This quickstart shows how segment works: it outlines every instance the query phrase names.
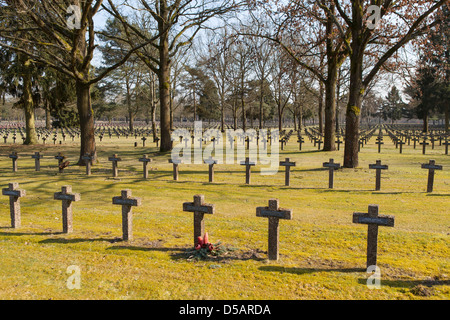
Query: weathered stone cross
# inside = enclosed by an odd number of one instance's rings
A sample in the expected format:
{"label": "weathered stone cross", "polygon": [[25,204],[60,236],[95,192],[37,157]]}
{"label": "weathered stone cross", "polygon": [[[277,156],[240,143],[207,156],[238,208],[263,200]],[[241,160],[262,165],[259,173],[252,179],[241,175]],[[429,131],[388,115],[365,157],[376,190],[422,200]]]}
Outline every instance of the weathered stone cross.
{"label": "weathered stone cross", "polygon": [[118,154],[114,154],[113,156],[108,158],[108,160],[112,162],[112,165],[113,177],[117,177],[118,175],[118,162],[123,160],[116,155]]}
{"label": "weathered stone cross", "polygon": [[141,198],[131,198],[131,190],[126,189],[121,191],[121,196],[117,196],[112,198],[113,204],[122,206],[122,223],[123,241],[133,240],[132,221],[132,207],[141,205]]}
{"label": "weathered stone cross", "polygon": [[204,160],[204,163],[209,165],[209,181],[211,184],[214,180],[214,165],[218,163],[218,161],[214,159],[210,156],[209,158]]}
{"label": "weathered stone cross", "polygon": [[148,177],[148,163],[153,161],[149,158],[148,157],[146,154],[141,158],[138,159],[140,160],[138,161],[143,162],[143,175],[144,179],[147,179]]}
{"label": "weathered stone cross", "polygon": [[251,162],[248,157],[247,157],[245,161],[241,161],[240,165],[245,165],[246,167],[246,184],[250,184],[251,182],[251,166],[255,166],[256,165],[255,162]]}
{"label": "weathered stone cross", "polygon": [[82,160],[84,160],[86,165],[86,175],[91,175],[91,169],[92,161],[93,157],[90,155],[86,153],[83,157],[82,155]]}
{"label": "weathered stone cross", "polygon": [[66,157],[61,153],[58,153],[58,155],[54,157],[54,158],[58,160],[59,173],[62,173],[63,171],[63,169],[61,165],[63,161]]}
{"label": "weathered stone cross", "polygon": [[445,155],[448,155],[448,147],[450,144],[450,143],[446,138],[445,142],[441,143],[445,145]]}
{"label": "weathered stone cross", "polygon": [[323,163],[323,167],[324,167],[328,168],[329,172],[329,187],[331,190],[334,186],[334,171],[339,168],[340,168],[340,163],[334,163],[334,159],[329,159],[329,162],[327,162]]}
{"label": "weathered stone cross", "polygon": [[204,195],[194,195],[194,202],[187,202],[183,203],[183,211],[188,212],[194,212],[194,247],[198,241],[198,237],[203,236],[205,232],[204,227],[204,214],[214,214],[215,208],[213,204],[208,204],[204,202]]}
{"label": "weathered stone cross", "polygon": [[182,163],[182,160],[180,159],[169,159],[169,163],[172,163],[173,165],[173,179],[176,181],[178,181],[178,176],[179,170],[178,165]]}
{"label": "weathered stone cross", "polygon": [[369,164],[369,169],[375,169],[376,171],[376,177],[375,190],[377,191],[381,189],[381,170],[385,170],[389,168],[388,167],[387,165],[383,165],[381,164],[381,160],[376,160],[376,164]]}
{"label": "weathered stone cross", "polygon": [[269,222],[268,229],[268,256],[269,260],[278,260],[279,256],[279,249],[278,251],[279,243],[279,219],[285,219],[292,220],[292,210],[279,208],[279,199],[269,199],[269,207],[256,207],[256,217],[267,217]]}
{"label": "weathered stone cross", "polygon": [[17,161],[19,156],[18,156],[17,152],[13,152],[9,155],[9,158],[13,159],[12,160],[12,170],[13,172],[17,172]]}
{"label": "weathered stone cross", "polygon": [[43,157],[39,152],[35,152],[35,154],[31,156],[34,160],[35,158],[35,171],[40,171],[40,159],[44,158]]}
{"label": "weathered stone cross", "polygon": [[291,166],[296,166],[296,163],[290,161],[290,158],[285,158],[285,161],[280,161],[280,166],[284,166],[285,168],[285,186],[290,186],[290,170]]}
{"label": "weathered stone cross", "polygon": [[71,233],[73,230],[73,225],[72,220],[73,222],[72,207],[72,202],[79,201],[81,198],[79,193],[72,193],[72,186],[68,185],[61,187],[61,192],[54,193],[54,200],[62,200],[62,213],[63,229],[63,233]]}
{"label": "weathered stone cross", "polygon": [[426,150],[426,146],[430,144],[427,142],[425,141],[427,140],[423,140],[423,142],[419,143],[419,144],[423,146],[422,150],[422,154],[424,154],[425,156]]}
{"label": "weathered stone cross", "polygon": [[19,183],[13,182],[14,183],[9,183],[8,188],[4,188],[1,193],[6,196],[9,196],[10,200],[10,207],[11,227],[14,228],[19,228],[21,225],[21,217],[20,202],[20,198],[26,195],[26,191],[22,189],[19,189]]}
{"label": "weathered stone cross", "polygon": [[429,163],[427,164],[423,164],[422,163],[421,168],[426,169],[428,169],[428,175],[427,192],[432,192],[433,190],[434,180],[435,170],[442,170],[442,165],[437,165],[435,164],[435,160],[429,160]]}
{"label": "weathered stone cross", "polygon": [[394,216],[384,215],[378,215],[379,209],[378,205],[369,205],[368,209],[368,213],[361,213],[357,212],[353,213],[353,223],[362,224],[368,224],[367,247],[367,257],[366,266],[368,267],[373,265],[376,266],[377,262],[378,228],[379,226],[383,226],[394,227]]}

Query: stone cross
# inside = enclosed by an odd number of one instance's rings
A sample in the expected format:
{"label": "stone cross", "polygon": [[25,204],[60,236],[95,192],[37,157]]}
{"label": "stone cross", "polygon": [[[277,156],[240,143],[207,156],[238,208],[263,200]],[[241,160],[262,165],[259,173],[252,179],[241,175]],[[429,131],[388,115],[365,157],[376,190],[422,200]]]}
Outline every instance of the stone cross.
{"label": "stone cross", "polygon": [[340,144],[343,143],[342,139],[341,141],[339,136],[335,142],[335,144],[336,142],[338,147],[337,148],[338,152],[340,149]]}
{"label": "stone cross", "polygon": [[435,160],[429,160],[429,163],[427,164],[422,164],[421,167],[423,169],[428,169],[428,175],[427,192],[432,192],[433,190],[434,178],[435,170],[442,170],[443,167],[441,165],[437,165],[435,164]]}
{"label": "stone cross", "polygon": [[246,167],[246,184],[250,184],[251,182],[251,166],[255,166],[256,165],[255,162],[251,162],[248,157],[247,157],[245,161],[241,161],[240,165],[245,165]]}
{"label": "stone cross", "polygon": [[176,181],[178,181],[178,175],[179,171],[178,167],[182,162],[182,160],[180,159],[169,159],[169,163],[172,163],[173,165],[173,179]]}
{"label": "stone cross", "polygon": [[416,143],[420,140],[416,137],[418,136],[413,136],[413,140],[412,138],[413,144],[413,148],[416,149]]}
{"label": "stone cross", "polygon": [[399,146],[400,144],[399,153],[402,154],[402,146],[406,143],[401,140],[400,139],[397,143]]}
{"label": "stone cross", "polygon": [[149,158],[148,157],[146,154],[141,158],[138,159],[140,160],[138,161],[143,162],[143,175],[144,179],[147,179],[148,177],[148,163],[153,161]]}
{"label": "stone cross", "polygon": [[448,147],[450,144],[450,143],[446,138],[446,141],[441,144],[444,144],[445,146],[445,155],[448,155]]}
{"label": "stone cross", "polygon": [[302,145],[304,142],[304,138],[300,136],[299,136],[297,141],[299,144],[299,151],[303,150],[302,149]]}
{"label": "stone cross", "polygon": [[72,207],[72,202],[79,201],[80,199],[80,193],[72,193],[72,186],[67,185],[61,187],[61,192],[54,193],[54,200],[62,200],[62,213],[63,229],[63,233],[71,233],[73,230],[73,225],[72,220],[73,222]]}
{"label": "stone cross", "polygon": [[329,159],[329,162],[327,162],[323,163],[323,167],[324,167],[328,168],[329,172],[329,188],[332,189],[334,185],[334,171],[339,168],[340,168],[340,164],[338,163],[334,163],[334,159]]}
{"label": "stone cross", "polygon": [[143,141],[143,147],[145,147],[145,142],[147,139],[145,136],[140,139]]}
{"label": "stone cross", "polygon": [[375,169],[376,171],[376,183],[375,190],[377,191],[381,189],[381,170],[385,170],[389,168],[388,167],[387,165],[383,165],[381,164],[381,160],[376,160],[376,164],[369,164],[369,169]]}
{"label": "stone cross", "polygon": [[194,212],[194,246],[197,245],[198,237],[203,236],[205,232],[204,227],[204,214],[214,214],[215,208],[213,204],[208,204],[204,202],[204,195],[194,195],[194,202],[187,202],[183,203],[183,211],[188,212]]}
{"label": "stone cross", "polygon": [[285,186],[290,186],[290,170],[291,166],[296,166],[296,163],[290,161],[290,158],[285,158],[285,161],[280,161],[280,166],[284,166],[285,168]]}
{"label": "stone cross", "polygon": [[12,160],[12,170],[13,172],[17,172],[17,161],[19,156],[18,156],[17,152],[13,152],[9,155],[9,158],[13,159]]}
{"label": "stone cross", "polygon": [[378,153],[382,152],[381,151],[381,145],[385,143],[382,141],[384,139],[381,137],[377,137],[375,144],[379,145],[378,146]]}
{"label": "stone cross", "polygon": [[86,165],[86,175],[91,175],[91,166],[93,157],[90,155],[86,153],[83,157],[82,155],[82,160],[84,160]]}
{"label": "stone cross", "polygon": [[131,198],[131,190],[126,189],[121,191],[121,196],[117,196],[112,198],[113,204],[122,206],[122,223],[123,241],[133,240],[132,223],[132,207],[141,205],[141,198]]}
{"label": "stone cross", "polygon": [[108,158],[108,160],[112,162],[112,165],[113,177],[117,177],[118,175],[118,161],[122,161],[122,159],[118,157],[117,158],[117,154],[112,155],[114,156]]}
{"label": "stone cross", "polygon": [[394,216],[384,215],[378,215],[379,209],[378,205],[369,205],[368,209],[368,213],[361,213],[357,212],[353,213],[353,223],[362,224],[368,224],[367,247],[367,257],[366,266],[376,266],[377,262],[378,228],[379,226],[383,226],[394,227]]}
{"label": "stone cross", "polygon": [[213,159],[210,155],[209,159],[205,159],[204,162],[206,164],[208,164],[209,168],[209,181],[211,184],[214,180],[214,165],[218,163],[218,161]]}
{"label": "stone cross", "polygon": [[419,144],[422,145],[423,149],[422,147],[422,154],[424,154],[425,156],[426,150],[426,146],[430,144],[427,142],[425,141],[427,140],[422,140],[424,141]]}
{"label": "stone cross", "polygon": [[26,195],[25,190],[19,189],[19,183],[13,182],[14,183],[9,183],[8,188],[4,188],[1,193],[6,196],[9,196],[10,200],[10,207],[11,227],[14,228],[19,228],[21,225],[21,217],[20,202],[20,198]]}
{"label": "stone cross", "polygon": [[34,160],[35,158],[35,171],[40,171],[40,159],[44,158],[43,157],[39,152],[35,152],[35,154],[31,156]]}
{"label": "stone cross", "polygon": [[58,155],[54,157],[54,158],[58,160],[59,172],[60,173],[64,172],[63,171],[63,168],[61,166],[62,163],[65,158],[65,156],[61,154],[63,153],[58,153]]}
{"label": "stone cross", "polygon": [[269,199],[269,207],[256,207],[256,217],[267,217],[269,222],[268,229],[268,256],[269,260],[278,260],[279,256],[279,250],[278,252],[279,242],[279,219],[285,219],[292,220],[292,210],[279,208],[279,199]]}

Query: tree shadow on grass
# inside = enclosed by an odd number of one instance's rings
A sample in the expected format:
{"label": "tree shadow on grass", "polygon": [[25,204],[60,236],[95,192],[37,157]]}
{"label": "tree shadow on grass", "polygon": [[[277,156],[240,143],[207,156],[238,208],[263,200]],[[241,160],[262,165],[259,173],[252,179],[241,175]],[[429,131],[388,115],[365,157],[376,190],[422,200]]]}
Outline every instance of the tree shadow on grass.
{"label": "tree shadow on grass", "polygon": [[294,267],[290,268],[279,266],[261,266],[258,270],[265,271],[274,272],[287,273],[300,274],[298,275],[320,272],[330,272],[347,273],[366,272],[366,269],[360,268],[332,268],[328,269],[314,268],[298,268]]}
{"label": "tree shadow on grass", "polygon": [[[0,236],[39,236],[58,235],[63,233],[59,231],[51,232],[53,231],[51,231],[47,232],[0,232]],[[10,227],[0,227],[0,231],[2,229],[6,229],[15,230],[14,228]]]}
{"label": "tree shadow on grass", "polygon": [[[386,286],[401,288],[410,289],[420,285],[421,286],[431,287],[445,285],[450,285],[450,280],[385,280],[381,279],[381,286],[385,285]],[[367,283],[367,279],[362,278],[357,280],[361,284],[365,284]]]}
{"label": "tree shadow on grass", "polygon": [[123,241],[119,238],[76,238],[72,239],[62,238],[54,238],[52,239],[46,239],[39,242],[39,243],[46,244],[50,243],[63,244],[77,243],[90,242],[107,242],[114,243],[119,241]]}

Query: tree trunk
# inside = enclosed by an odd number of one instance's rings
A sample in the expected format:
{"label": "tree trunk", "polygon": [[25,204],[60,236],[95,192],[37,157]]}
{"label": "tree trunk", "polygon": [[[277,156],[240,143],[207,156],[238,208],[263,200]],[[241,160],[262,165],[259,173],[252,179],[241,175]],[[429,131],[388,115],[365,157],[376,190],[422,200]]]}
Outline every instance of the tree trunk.
{"label": "tree trunk", "polygon": [[46,123],[46,129],[49,130],[51,129],[51,120],[50,107],[48,101],[45,101],[45,107]]}
{"label": "tree trunk", "polygon": [[24,72],[22,76],[23,82],[23,104],[25,120],[26,132],[26,137],[24,141],[24,145],[31,145],[37,143],[37,137],[35,127],[35,123],[34,106],[32,92],[32,78],[31,71],[32,67],[31,63],[31,59],[23,55],[23,68]]}
{"label": "tree trunk", "polygon": [[444,112],[445,118],[445,130],[446,134],[449,134],[450,133],[449,122],[449,116],[450,110],[449,112],[449,107],[448,105]]}
{"label": "tree trunk", "polygon": [[128,118],[129,124],[129,128],[130,132],[133,132],[134,128],[134,117],[132,108],[131,103],[131,96],[130,87],[129,78],[127,75],[126,80],[126,98],[128,115],[129,119]]}
{"label": "tree trunk", "polygon": [[363,51],[356,44],[352,47],[353,51],[351,59],[349,98],[346,113],[346,127],[345,140],[344,163],[344,167],[349,168],[354,168],[358,166],[358,151],[360,118],[362,102],[362,98],[364,94],[364,89],[362,81],[363,57]]}
{"label": "tree trunk", "polygon": [[327,81],[325,84],[325,119],[324,138],[324,142],[323,151],[336,151],[335,142],[336,114],[336,91],[337,73],[338,71],[336,63],[330,62],[328,64],[328,74]]}
{"label": "tree trunk", "polygon": [[170,125],[170,67],[169,50],[168,35],[165,29],[165,25],[160,23],[159,30],[161,34],[159,49],[159,68],[158,72],[159,88],[160,110],[160,129],[161,133],[160,144],[160,151],[165,152],[170,151],[172,147]]}
{"label": "tree trunk", "polygon": [[224,126],[225,118],[224,120],[225,114],[225,101],[223,93],[221,96],[221,132],[224,132]]}
{"label": "tree trunk", "polygon": [[323,109],[324,91],[323,84],[324,83],[320,82],[319,95],[318,113],[319,123],[319,131],[322,135],[323,133]]}
{"label": "tree trunk", "polygon": [[428,133],[429,127],[429,121],[428,112],[426,111],[425,115],[424,113],[423,122],[423,130],[421,130],[425,133]]}
{"label": "tree trunk", "polygon": [[197,110],[196,101],[196,97],[195,90],[193,90],[193,118],[194,122],[197,121],[197,117],[196,112],[197,112],[196,108]]}
{"label": "tree trunk", "polygon": [[77,106],[80,122],[80,134],[81,142],[79,159],[77,164],[83,166],[85,165],[85,161],[81,158],[86,154],[92,155],[94,161],[97,155],[96,151],[94,120],[93,109],[92,111],[90,92],[90,86],[83,82],[77,79],[76,84]]}
{"label": "tree trunk", "polygon": [[263,100],[264,96],[263,95],[263,81],[261,78],[260,82],[260,86],[259,109],[259,129],[263,129]]}

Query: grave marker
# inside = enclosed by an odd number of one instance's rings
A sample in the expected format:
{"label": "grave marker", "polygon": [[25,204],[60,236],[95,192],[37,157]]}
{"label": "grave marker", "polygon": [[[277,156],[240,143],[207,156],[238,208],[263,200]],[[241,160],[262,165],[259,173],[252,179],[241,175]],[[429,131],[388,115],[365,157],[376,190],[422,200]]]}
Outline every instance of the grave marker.
{"label": "grave marker", "polygon": [[182,160],[180,159],[169,159],[169,163],[172,163],[173,165],[173,180],[178,181],[178,176],[179,170],[178,165],[182,163]]}
{"label": "grave marker", "polygon": [[215,208],[213,204],[208,204],[204,202],[204,195],[194,195],[194,202],[187,202],[183,203],[183,211],[188,212],[194,212],[194,248],[198,242],[198,237],[203,236],[205,232],[204,227],[204,214],[214,214]]}
{"label": "grave marker", "polygon": [[423,164],[422,163],[421,168],[426,169],[428,169],[428,175],[427,192],[431,192],[433,191],[433,187],[434,181],[435,170],[442,170],[443,167],[441,165],[437,165],[435,164],[435,160],[429,160],[429,163],[427,164]]}
{"label": "grave marker", "polygon": [[424,141],[419,144],[422,145],[422,154],[425,155],[426,151],[426,146],[430,144],[427,142],[425,141],[427,140],[422,140]]}
{"label": "grave marker", "polygon": [[251,166],[255,166],[256,165],[255,162],[251,162],[248,157],[247,157],[245,161],[241,161],[240,165],[245,165],[246,167],[246,184],[250,184],[251,182]]}
{"label": "grave marker", "polygon": [[132,225],[132,207],[141,205],[141,198],[131,198],[131,190],[126,189],[121,191],[121,196],[117,196],[112,198],[113,204],[122,206],[122,225],[123,241],[133,240]]}
{"label": "grave marker", "polygon": [[86,153],[83,157],[82,155],[82,160],[84,160],[86,165],[86,175],[91,175],[91,166],[93,157],[90,155]]}
{"label": "grave marker", "polygon": [[19,189],[19,183],[15,182],[8,184],[8,188],[4,188],[2,191],[2,195],[9,196],[10,207],[11,227],[14,228],[19,228],[21,225],[21,217],[20,198],[26,195],[26,191],[22,189]]}
{"label": "grave marker", "polygon": [[285,186],[290,186],[290,172],[291,166],[296,166],[296,163],[290,161],[290,158],[286,158],[284,162],[282,161],[280,162],[280,166],[284,166],[285,168]]}
{"label": "grave marker", "polygon": [[381,170],[387,170],[388,168],[388,166],[387,165],[383,165],[381,164],[381,160],[376,160],[376,164],[369,164],[369,169],[375,169],[376,171],[376,183],[375,190],[377,191],[381,189]]}
{"label": "grave marker", "polygon": [[292,220],[292,210],[279,208],[279,199],[269,199],[269,207],[256,207],[256,217],[267,217],[269,222],[268,229],[268,256],[269,260],[278,260],[279,256],[279,249],[278,251],[279,243],[279,219],[285,219]]}
{"label": "grave marker", "polygon": [[140,160],[138,161],[143,162],[143,175],[144,179],[147,179],[148,177],[148,163],[153,161],[149,158],[148,157],[146,154],[141,158],[138,159]]}
{"label": "grave marker", "polygon": [[12,160],[12,170],[13,172],[17,172],[17,161],[19,156],[18,156],[17,152],[13,152],[9,155],[9,158],[13,159]]}
{"label": "grave marker", "polygon": [[209,165],[209,181],[211,184],[214,180],[214,165],[218,163],[218,161],[213,159],[210,155],[209,159],[204,160],[204,163]]}
{"label": "grave marker", "polygon": [[327,162],[323,163],[323,167],[324,167],[328,168],[329,172],[329,187],[331,190],[334,186],[334,171],[339,168],[340,168],[340,164],[338,163],[334,163],[334,159],[329,159],[329,162]]}
{"label": "grave marker", "polygon": [[378,228],[380,226],[394,227],[394,216],[384,215],[378,215],[379,209],[378,205],[369,205],[368,209],[368,213],[361,213],[357,212],[353,213],[353,223],[362,224],[368,224],[367,245],[367,255],[366,266],[376,266],[377,262]]}
{"label": "grave marker", "polygon": [[44,158],[43,157],[39,152],[35,152],[35,154],[31,156],[34,160],[35,158],[35,171],[40,171],[40,159]]}
{"label": "grave marker", "polygon": [[61,187],[61,192],[54,193],[54,200],[62,200],[62,213],[63,229],[63,233],[71,233],[73,230],[73,225],[72,220],[73,222],[72,207],[72,202],[78,201],[81,199],[79,193],[72,193],[72,186],[68,185]]}
{"label": "grave marker", "polygon": [[108,158],[108,160],[112,162],[112,165],[113,177],[117,177],[118,175],[118,162],[123,160],[116,155],[118,154],[114,154],[113,156]]}
{"label": "grave marker", "polygon": [[59,173],[62,173],[64,168],[62,165],[63,161],[66,157],[63,155],[61,154],[63,153],[58,153],[58,155],[54,157],[54,158],[58,160],[58,163]]}

